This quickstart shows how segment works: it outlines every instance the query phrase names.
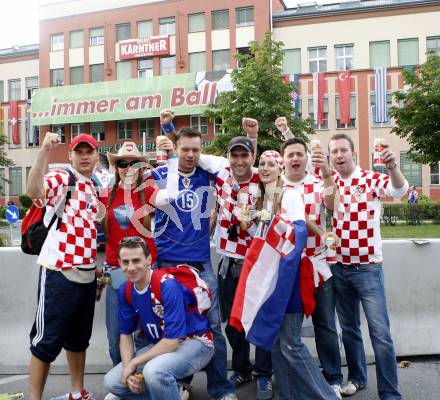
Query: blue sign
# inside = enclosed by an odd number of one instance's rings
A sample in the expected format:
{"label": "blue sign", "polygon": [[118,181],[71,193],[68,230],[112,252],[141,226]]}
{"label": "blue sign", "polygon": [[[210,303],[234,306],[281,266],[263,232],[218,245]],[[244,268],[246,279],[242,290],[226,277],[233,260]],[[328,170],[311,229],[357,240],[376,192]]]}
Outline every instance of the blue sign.
{"label": "blue sign", "polygon": [[8,205],[6,209],[5,216],[9,223],[14,224],[19,218],[19,212],[18,208],[14,205]]}

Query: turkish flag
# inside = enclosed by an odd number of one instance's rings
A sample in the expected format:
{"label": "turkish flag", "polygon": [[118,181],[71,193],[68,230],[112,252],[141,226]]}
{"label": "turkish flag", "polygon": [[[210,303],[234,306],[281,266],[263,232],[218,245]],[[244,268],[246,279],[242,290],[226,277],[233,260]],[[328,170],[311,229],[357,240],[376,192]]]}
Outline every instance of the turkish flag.
{"label": "turkish flag", "polygon": [[12,127],[12,144],[17,145],[21,144],[20,143],[20,139],[18,125],[18,119],[19,115],[18,108],[18,102],[16,101],[11,101],[9,104],[9,122],[11,123]]}
{"label": "turkish flag", "polygon": [[339,71],[338,76],[337,86],[338,86],[340,112],[339,115],[341,124],[350,124],[350,88],[351,84],[350,71],[349,70],[345,71]]}
{"label": "turkish flag", "polygon": [[319,72],[317,73],[313,73],[313,101],[314,119],[316,123],[320,125],[324,123],[324,99],[325,81],[325,77],[323,72]]}

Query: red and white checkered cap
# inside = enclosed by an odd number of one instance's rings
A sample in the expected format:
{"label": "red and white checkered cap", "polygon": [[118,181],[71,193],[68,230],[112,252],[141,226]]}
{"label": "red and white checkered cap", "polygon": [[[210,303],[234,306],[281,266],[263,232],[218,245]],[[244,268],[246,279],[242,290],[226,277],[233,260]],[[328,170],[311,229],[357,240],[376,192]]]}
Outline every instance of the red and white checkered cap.
{"label": "red and white checkered cap", "polygon": [[279,166],[281,169],[283,166],[283,159],[280,154],[279,152],[272,150],[266,150],[268,151],[264,151],[261,155],[260,158],[266,158],[264,157],[270,158],[276,162]]}

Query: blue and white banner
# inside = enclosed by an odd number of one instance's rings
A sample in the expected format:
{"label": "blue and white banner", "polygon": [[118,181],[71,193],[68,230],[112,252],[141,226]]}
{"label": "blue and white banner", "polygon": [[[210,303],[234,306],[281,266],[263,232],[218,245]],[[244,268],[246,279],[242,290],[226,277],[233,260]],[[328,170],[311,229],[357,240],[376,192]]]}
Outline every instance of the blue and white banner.
{"label": "blue and white banner", "polygon": [[374,121],[377,123],[381,123],[388,122],[387,96],[387,67],[380,67],[375,69],[375,110]]}

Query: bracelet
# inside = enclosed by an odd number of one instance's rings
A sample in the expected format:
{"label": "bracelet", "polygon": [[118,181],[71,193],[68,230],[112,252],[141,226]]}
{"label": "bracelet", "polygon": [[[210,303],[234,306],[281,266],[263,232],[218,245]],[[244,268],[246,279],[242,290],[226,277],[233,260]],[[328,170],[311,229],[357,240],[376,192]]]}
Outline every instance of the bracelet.
{"label": "bracelet", "polygon": [[170,122],[164,125],[161,124],[161,128],[163,132],[168,133],[174,132],[175,130],[175,128],[172,122]]}
{"label": "bracelet", "polygon": [[386,166],[387,170],[392,171],[390,170],[394,170],[397,166],[396,161],[392,167],[390,167]]}

